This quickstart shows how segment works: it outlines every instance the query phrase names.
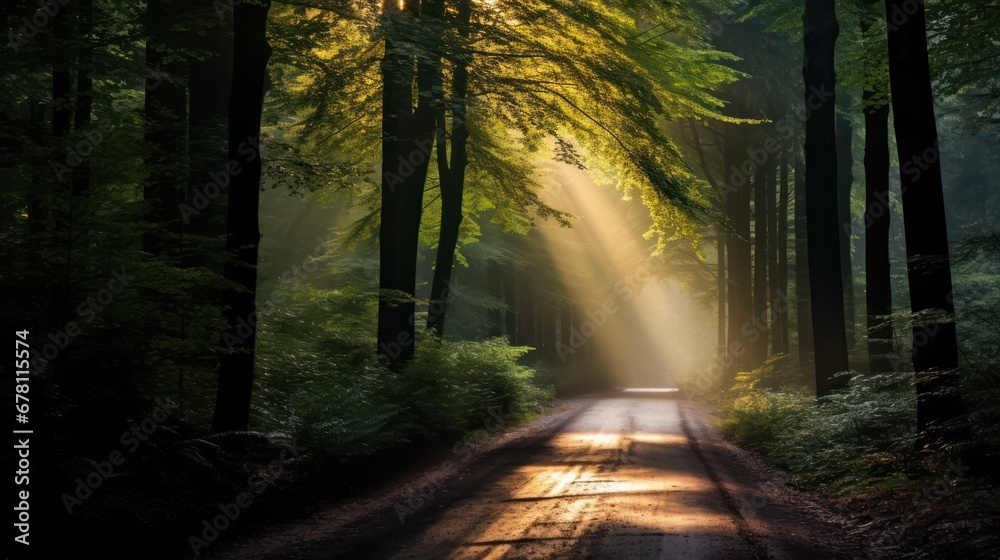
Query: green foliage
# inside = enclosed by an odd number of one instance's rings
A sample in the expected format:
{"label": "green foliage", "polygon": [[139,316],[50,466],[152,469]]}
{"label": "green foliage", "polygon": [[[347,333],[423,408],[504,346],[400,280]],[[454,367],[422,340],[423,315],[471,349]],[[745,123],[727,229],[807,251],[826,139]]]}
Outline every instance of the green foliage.
{"label": "green foliage", "polygon": [[969,236],[957,245],[955,253],[956,293],[961,294],[956,300],[956,312],[960,330],[960,355],[962,367],[962,391],[965,398],[978,455],[992,464],[1000,459],[1000,350],[996,343],[1000,333],[1000,324],[995,311],[1000,308],[1000,234],[994,229],[988,229],[982,233]]}
{"label": "green foliage", "polygon": [[802,391],[794,392],[774,392],[766,387],[775,379],[776,365],[780,363],[782,357],[770,358],[764,365],[749,372],[738,373],[734,384],[726,396],[718,426],[721,433],[728,438],[766,452],[773,450],[780,436],[800,421],[806,413],[808,398]]}
{"label": "green foliage", "polygon": [[255,424],[262,429],[291,433],[318,458],[343,462],[389,450],[408,443],[451,437],[464,431],[481,428],[491,407],[515,420],[528,418],[553,398],[551,386],[536,384],[534,370],[517,363],[529,348],[509,346],[505,338],[476,341],[418,340],[416,357],[401,374],[395,375],[380,367],[369,350],[375,341],[370,326],[374,318],[374,297],[348,289],[321,290],[308,286],[285,286],[276,291],[276,303],[267,306],[260,320],[257,387],[255,395]]}
{"label": "green foliage", "polygon": [[855,375],[845,390],[821,399],[818,404],[807,407],[799,422],[786,428],[773,449],[775,456],[791,470],[804,485],[811,487],[821,487],[828,491],[862,490],[872,486],[881,486],[901,479],[911,459],[916,435],[915,417],[916,402],[911,373],[867,375]]}
{"label": "green foliage", "polygon": [[553,397],[552,388],[535,385],[535,370],[517,363],[518,358],[531,349],[524,347],[510,347],[505,338],[494,338],[482,342],[427,340],[420,346],[415,358],[403,375],[419,387],[426,387],[433,397],[440,400],[420,413],[425,425],[454,426],[460,429],[473,428],[470,423],[482,416],[489,407],[494,407],[515,418],[529,418]]}
{"label": "green foliage", "polygon": [[915,415],[915,394],[911,374],[901,373],[873,375],[855,375],[845,389],[816,401],[802,389],[787,385],[780,388],[765,388],[765,379],[783,376],[777,369],[781,361],[773,359],[759,369],[740,374],[721,407],[718,425],[723,435],[767,454],[789,470],[799,483],[807,487],[832,492],[862,491],[891,486],[905,480],[905,472],[912,467],[912,453],[916,436]]}

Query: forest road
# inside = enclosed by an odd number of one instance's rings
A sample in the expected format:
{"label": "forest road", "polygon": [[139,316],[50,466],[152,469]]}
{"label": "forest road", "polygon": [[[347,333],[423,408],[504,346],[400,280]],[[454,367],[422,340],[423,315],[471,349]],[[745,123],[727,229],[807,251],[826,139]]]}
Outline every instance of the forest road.
{"label": "forest road", "polygon": [[349,527],[318,523],[307,536],[279,539],[284,543],[254,558],[331,559],[335,558],[476,560],[495,559],[831,559],[866,557],[841,521],[809,496],[790,489],[774,471],[758,460],[721,440],[708,425],[703,408],[677,394],[647,394],[622,392],[592,397],[538,437],[509,444],[469,463],[456,479],[399,523],[399,508],[384,507],[375,519]]}

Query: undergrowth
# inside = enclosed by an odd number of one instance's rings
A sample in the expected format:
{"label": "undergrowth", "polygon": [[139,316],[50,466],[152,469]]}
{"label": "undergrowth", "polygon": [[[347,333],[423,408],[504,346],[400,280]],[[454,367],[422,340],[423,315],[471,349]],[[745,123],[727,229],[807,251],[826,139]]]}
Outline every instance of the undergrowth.
{"label": "undergrowth", "polygon": [[998,440],[995,423],[979,421],[992,418],[996,406],[979,406],[1000,396],[989,369],[973,363],[964,368],[963,390],[973,412],[971,441],[958,443],[929,454],[917,454],[916,398],[913,372],[886,373],[871,375],[853,373],[846,388],[817,400],[785,356],[777,356],[753,371],[740,373],[729,390],[719,398],[716,424],[721,433],[729,439],[765,454],[790,473],[799,485],[831,494],[848,494],[883,491],[903,487],[939,472],[946,472],[949,464],[971,447],[980,461],[989,461],[996,456]]}

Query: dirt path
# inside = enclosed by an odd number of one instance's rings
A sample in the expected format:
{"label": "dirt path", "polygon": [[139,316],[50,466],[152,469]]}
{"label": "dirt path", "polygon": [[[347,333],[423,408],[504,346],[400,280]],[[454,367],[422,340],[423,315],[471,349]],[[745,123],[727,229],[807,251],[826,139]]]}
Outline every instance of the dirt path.
{"label": "dirt path", "polygon": [[[676,396],[620,393],[578,403],[573,409],[526,428],[470,462],[415,510],[389,496],[366,502],[366,507],[345,505],[306,524],[276,529],[272,534],[233,546],[217,557],[322,559],[341,558],[378,559],[662,559],[685,558],[726,559],[824,559],[864,557],[837,519],[808,496],[788,490],[775,473],[721,440],[708,428],[698,407]],[[422,474],[432,479],[440,468]]]}

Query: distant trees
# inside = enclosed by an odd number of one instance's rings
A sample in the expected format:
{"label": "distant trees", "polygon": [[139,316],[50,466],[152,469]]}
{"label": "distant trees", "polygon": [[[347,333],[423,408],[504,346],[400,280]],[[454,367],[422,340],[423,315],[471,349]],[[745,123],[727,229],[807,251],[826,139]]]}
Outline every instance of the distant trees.
{"label": "distant trees", "polygon": [[772,217],[770,221],[774,225],[771,244],[773,244],[769,267],[771,271],[771,310],[774,315],[775,331],[772,348],[774,354],[787,354],[791,352],[789,345],[789,307],[791,299],[788,287],[788,236],[789,198],[789,178],[788,147],[783,145],[779,163],[780,177],[775,196],[777,200],[772,210]]}
{"label": "distant trees", "polygon": [[[622,187],[648,193],[662,239],[667,216],[678,217],[673,201],[691,213],[699,211],[671,145],[659,126],[670,102],[696,113],[714,114],[714,100],[703,97],[702,88],[664,73],[663,46],[673,44],[650,30],[649,35],[601,10],[567,10],[550,2],[483,4],[458,1],[384,2],[379,27],[385,48],[381,63],[382,117],[381,199],[379,205],[380,296],[377,345],[381,361],[398,372],[414,353],[418,309],[423,306],[416,289],[418,240],[429,228],[436,236],[436,253],[427,307],[427,330],[444,336],[452,273],[461,247],[469,190],[473,201],[486,201],[499,221],[515,232],[531,227],[536,216],[568,223],[566,216],[542,203],[522,158],[553,138],[567,132],[589,147],[590,158],[623,168]],[[695,10],[674,13],[651,1],[611,12],[673,21],[683,36],[699,41]],[[680,72],[708,63],[707,83],[724,83],[728,73],[708,50],[696,54],[693,50],[675,59],[691,65]],[[522,317],[517,332],[538,331],[553,339],[554,321],[530,324]],[[599,95],[602,88],[611,82],[627,85],[613,99]],[[512,13],[520,13],[518,26],[508,24]],[[512,142],[524,152],[515,156],[509,146]],[[506,138],[511,130],[518,130],[518,139]],[[440,213],[422,212],[439,204]],[[577,157],[568,150],[566,160]]]}
{"label": "distant trees", "polygon": [[[728,125],[725,147],[724,170],[739,170],[729,178],[728,187],[723,196],[725,212],[734,230],[728,233],[727,254],[728,284],[727,289],[728,325],[727,361],[732,374],[745,370],[751,363],[750,342],[746,336],[755,328],[752,321],[753,311],[750,218],[751,187],[749,177],[742,172],[749,144],[746,134],[738,125]],[[742,107],[737,105],[737,111],[747,111]],[[734,183],[734,178],[743,184]],[[747,113],[736,113],[741,117]]]}
{"label": "distant trees", "polygon": [[[957,341],[940,160],[931,79],[949,100],[976,111],[950,119],[963,131],[994,129],[997,98],[992,84],[997,66],[995,16],[975,16],[968,4],[951,0],[933,4],[936,69],[927,60],[927,20],[923,3],[871,0],[837,3],[844,21],[856,27],[840,41],[840,23],[832,0],[806,0],[802,27],[793,16],[803,5],[790,0],[755,3],[748,19],[724,26],[716,43],[752,62],[751,51],[759,46],[740,40],[741,25],[760,20],[787,38],[805,44],[803,122],[805,130],[805,166],[789,148],[794,188],[795,319],[800,364],[814,364],[817,396],[845,387],[852,364],[855,315],[852,249],[859,232],[853,228],[852,208],[861,206],[859,198],[852,198],[853,168],[852,139],[861,122],[864,126],[864,237],[867,370],[875,374],[900,368],[902,356],[912,354],[918,397],[918,425],[921,431],[962,419],[963,405],[959,392]],[[747,228],[736,200],[726,201],[731,245],[726,247],[726,295],[720,289],[719,319],[728,318],[729,355],[748,319],[741,320],[738,290],[746,289],[742,277],[752,276],[753,321],[762,321],[746,330],[758,339],[769,333],[772,354],[789,350],[780,335],[785,319],[773,305],[766,320],[758,317],[763,283],[772,300],[781,292],[783,252],[770,227],[787,219],[784,170],[780,171],[782,187],[777,193],[756,191],[768,172],[762,167],[753,169],[753,228]],[[911,352],[897,353],[892,298],[890,219],[895,201],[890,189],[890,149],[894,141],[898,150],[912,323]],[[755,80],[765,83],[756,97],[771,100],[781,80],[766,67],[749,69],[750,77],[730,89],[752,88]],[[758,258],[744,271],[736,251],[749,242]],[[733,373],[761,364],[759,355],[750,360],[728,355]],[[835,112],[838,86],[841,99],[861,94],[860,112],[845,106]],[[732,99],[729,116],[745,116],[748,96]],[[755,100],[764,115],[781,124],[782,109],[768,111],[766,102]],[[714,186],[710,163],[698,152],[703,173]],[[836,50],[846,81],[839,85],[834,64]],[[722,165],[727,170],[739,165],[741,156],[735,154]],[[895,136],[888,134],[890,108],[895,116]],[[760,208],[767,208],[767,219],[761,218]]]}
{"label": "distant trees", "polygon": [[[754,334],[752,342],[753,361],[751,367],[758,367],[764,363],[768,356],[768,346],[770,335],[768,311],[770,307],[771,295],[768,289],[769,241],[769,233],[773,225],[768,223],[769,214],[770,190],[774,184],[773,177],[775,166],[772,160],[758,165],[753,178],[753,215],[754,219],[753,238],[754,252],[753,273],[753,306]],[[754,150],[762,150],[761,144],[757,144]]]}
{"label": "distant trees", "polygon": [[797,152],[794,158],[794,188],[795,208],[794,213],[795,253],[796,257],[795,266],[795,285],[796,319],[798,339],[798,346],[797,351],[800,364],[805,365],[810,364],[814,359],[811,290],[809,278],[806,199],[806,183],[804,175],[804,166],[801,154]]}
{"label": "distant trees", "polygon": [[[855,344],[855,305],[851,251],[853,240],[851,206],[851,193],[854,180],[853,169],[854,165],[853,148],[853,127],[851,122],[844,114],[835,114],[837,182],[837,206],[840,255],[844,304],[845,326],[848,350],[853,349]],[[848,109],[849,103],[841,104]],[[841,95],[841,100],[847,97]]]}
{"label": "distant trees", "polygon": [[894,351],[894,330],[892,322],[892,290],[890,274],[890,220],[889,193],[890,143],[888,125],[890,109],[888,95],[886,45],[881,33],[871,37],[874,23],[881,17],[876,0],[865,0],[861,7],[860,24],[865,48],[876,51],[875,59],[881,63],[863,72],[864,78],[862,109],[864,116],[865,142],[864,168],[865,172],[865,204],[864,227],[866,263],[866,283],[867,333],[870,373],[892,371],[891,355]]}
{"label": "distant trees", "polygon": [[161,2],[151,2],[147,5],[145,17],[145,60],[146,68],[160,76],[155,86],[144,88],[145,141],[148,148],[145,164],[147,177],[144,188],[145,220],[156,226],[143,234],[143,250],[155,256],[162,256],[176,265],[180,260],[184,216],[177,209],[185,200],[187,178],[187,91],[185,85],[187,74],[187,61],[183,54],[183,35],[170,31],[182,16],[183,10],[180,0],[165,0]]}

